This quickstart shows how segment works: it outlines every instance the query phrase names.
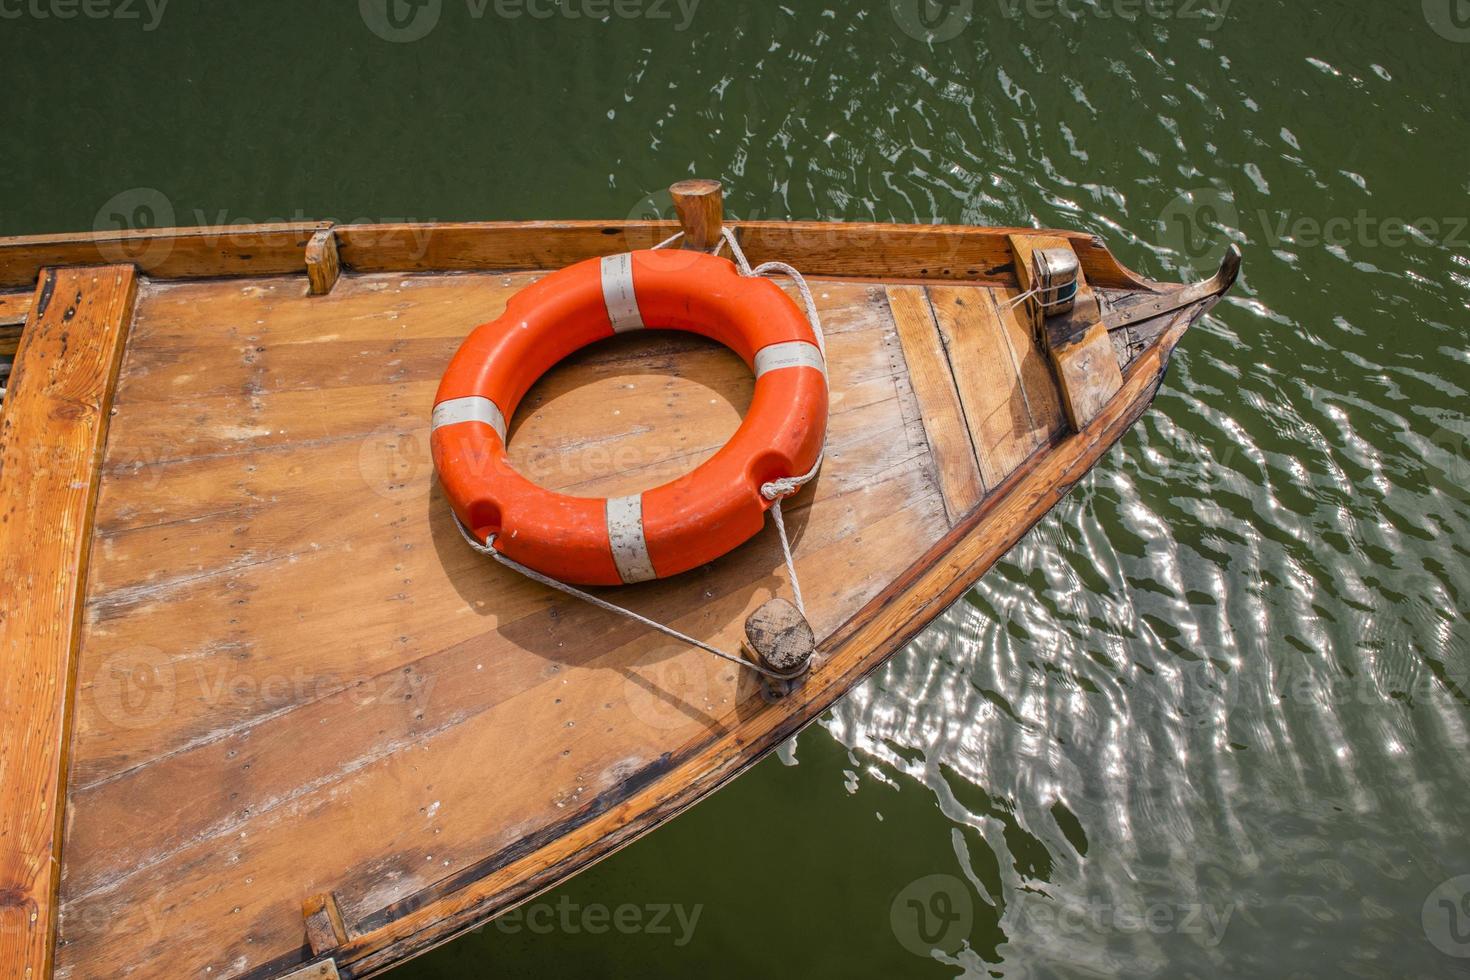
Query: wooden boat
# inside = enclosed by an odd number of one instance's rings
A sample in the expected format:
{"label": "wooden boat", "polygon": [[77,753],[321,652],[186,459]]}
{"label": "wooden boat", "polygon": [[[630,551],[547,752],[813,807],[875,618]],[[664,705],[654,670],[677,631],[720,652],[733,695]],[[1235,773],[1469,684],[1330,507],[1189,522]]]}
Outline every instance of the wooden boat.
{"label": "wooden boat", "polygon": [[[463,337],[537,277],[581,259],[653,245],[681,227],[669,222],[532,222],[361,226],[299,224],[0,239],[0,336],[16,358],[0,421],[0,705],[0,975],[7,977],[363,977],[377,974],[522,902],[654,828],[724,784],[815,718],[952,602],[1062,498],[1147,407],[1183,334],[1233,283],[1240,260],[1233,248],[1217,277],[1195,286],[1161,285],[1131,273],[1091,234],[1016,228],[779,222],[731,223],[750,260],[783,259],[809,275],[828,335],[831,411],[825,468],[785,509],[819,653],[796,690],[770,701],[750,672],[520,577],[470,551],[459,537],[428,462],[428,416],[438,378]],[[733,431],[753,386],[749,368],[726,349],[682,334],[651,332],[609,340],[564,364],[535,387],[512,424],[512,460],[542,485],[593,497],[652,486],[708,457]],[[768,530],[722,559],[675,578],[607,591],[634,610],[732,650],[752,609],[790,591],[776,538]],[[1075,254],[1081,273],[1073,311],[1045,318],[1026,292],[1043,248]],[[708,247],[719,214],[682,209],[686,244]],[[682,187],[681,205],[710,194]]]}

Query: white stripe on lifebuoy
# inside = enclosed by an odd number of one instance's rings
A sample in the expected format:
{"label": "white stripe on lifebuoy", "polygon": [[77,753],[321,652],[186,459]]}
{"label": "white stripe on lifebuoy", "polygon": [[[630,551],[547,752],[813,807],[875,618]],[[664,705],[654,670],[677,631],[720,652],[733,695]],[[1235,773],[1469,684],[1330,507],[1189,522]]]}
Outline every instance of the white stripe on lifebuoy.
{"label": "white stripe on lifebuoy", "polygon": [[773,370],[802,366],[815,368],[826,376],[826,368],[821,352],[815,344],[805,341],[787,341],[766,346],[757,352],[754,359],[754,368],[756,379]]}
{"label": "white stripe on lifebuoy", "polygon": [[601,258],[601,283],[606,307],[614,332],[620,333],[645,327],[637,302],[633,281],[632,256],[628,252]]}
{"label": "white stripe on lifebuoy", "polygon": [[606,509],[609,540],[614,561],[619,574],[625,584],[651,580],[657,577],[649,556],[643,525],[641,495],[607,498]]}
{"label": "white stripe on lifebuoy", "polygon": [[491,399],[480,396],[469,396],[459,398],[449,399],[436,405],[433,409],[431,427],[436,430],[444,426],[470,421],[477,421],[490,425],[499,435],[504,443],[506,436],[506,422],[502,412]]}

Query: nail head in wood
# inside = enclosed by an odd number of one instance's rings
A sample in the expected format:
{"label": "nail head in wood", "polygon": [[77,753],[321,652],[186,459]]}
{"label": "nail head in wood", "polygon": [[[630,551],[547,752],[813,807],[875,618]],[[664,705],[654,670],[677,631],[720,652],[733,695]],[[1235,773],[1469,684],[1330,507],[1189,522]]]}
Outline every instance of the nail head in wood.
{"label": "nail head in wood", "polygon": [[672,184],[670,190],[684,235],[682,247],[707,251],[713,249],[719,240],[723,222],[723,188],[719,181],[707,179],[691,179]]}
{"label": "nail head in wood", "polygon": [[340,261],[335,233],[330,229],[324,229],[314,234],[308,243],[305,254],[305,259],[309,283],[309,295],[325,295],[330,293],[340,275]]}

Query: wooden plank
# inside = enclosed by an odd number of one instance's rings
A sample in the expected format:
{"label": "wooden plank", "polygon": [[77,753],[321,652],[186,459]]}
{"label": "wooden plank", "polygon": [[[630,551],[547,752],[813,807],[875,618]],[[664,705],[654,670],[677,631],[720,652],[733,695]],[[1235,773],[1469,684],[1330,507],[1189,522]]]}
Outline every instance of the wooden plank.
{"label": "wooden plank", "polygon": [[313,963],[279,976],[276,980],[339,980],[340,975],[333,960],[328,959],[319,962]]}
{"label": "wooden plank", "polygon": [[[779,259],[794,263],[808,275],[919,281],[952,280],[1014,286],[1015,276],[1007,236],[1043,234],[1065,238],[1074,245],[1087,277],[1099,286],[1152,290],[1158,286],[1123,267],[1099,238],[1079,232],[1018,228],[845,222],[732,222],[752,262]],[[348,225],[335,228],[344,265],[358,271],[464,271],[553,269],[587,258],[654,245],[679,229],[674,222],[576,221]],[[280,274],[300,271],[307,241],[330,222],[293,224],[159,229],[0,238],[0,287],[29,285],[42,267],[129,261],[156,279]]]}
{"label": "wooden plank", "polygon": [[985,493],[975,448],[946,354],[941,342],[930,301],[922,286],[889,286],[886,292],[908,369],[910,382],[917,398],[948,516],[952,524],[976,506]]}
{"label": "wooden plank", "polygon": [[5,596],[0,626],[0,774],[0,977],[49,977],[55,938],[61,825],[81,603],[91,536],[91,519],[113,390],[136,291],[135,272],[129,265],[98,268],[47,270],[38,287],[0,427],[0,596]]}
{"label": "wooden plank", "polygon": [[1059,431],[1063,421],[1055,383],[1027,328],[1020,321],[1016,311],[1004,305],[1006,295],[991,289],[953,286],[929,287],[936,319],[978,455],[980,468],[986,487],[992,489]]}
{"label": "wooden plank", "polygon": [[20,337],[35,295],[33,288],[24,292],[5,294],[0,294],[0,356],[13,356],[18,350]]}
{"label": "wooden plank", "polygon": [[[950,280],[1015,285],[1008,239],[1009,234],[1033,234],[1033,230],[944,225],[898,225],[877,223],[730,221],[751,263],[782,259],[809,275],[882,279]],[[337,230],[344,264],[357,271],[528,269],[555,268],[588,258],[631,249],[648,248],[680,230],[674,222],[531,222],[339,226]],[[1102,277],[1124,281],[1129,277],[1104,248],[1087,251]],[[1089,243],[1092,237],[1073,232],[1051,233]]]}
{"label": "wooden plank", "polygon": [[32,288],[22,292],[0,294],[0,326],[20,325],[24,323],[32,306],[34,295],[34,282]]}
{"label": "wooden plank", "polygon": [[0,238],[0,288],[31,285],[43,267],[113,264],[132,264],[151,277],[170,278],[267,275],[302,271],[305,246],[317,231],[331,226],[329,222],[314,222],[191,228],[177,228]]}
{"label": "wooden plank", "polygon": [[[1096,416],[1122,386],[1122,374],[1117,355],[1102,320],[1100,305],[1083,271],[1079,271],[1078,289],[1074,310],[1041,319],[1039,308],[1028,303],[1053,365],[1067,418],[1074,429],[1081,429]],[[1016,258],[1016,270],[1022,289],[1029,290],[1033,287],[1032,253],[1042,248],[1070,248],[1069,242],[1062,238],[1035,236],[1012,236],[1010,242]]]}
{"label": "wooden plank", "polygon": [[1116,395],[1122,384],[1122,375],[1117,353],[1106,329],[1100,321],[1075,337],[1055,342],[1050,347],[1050,353],[1063,396],[1063,403],[1072,428],[1084,427]]}

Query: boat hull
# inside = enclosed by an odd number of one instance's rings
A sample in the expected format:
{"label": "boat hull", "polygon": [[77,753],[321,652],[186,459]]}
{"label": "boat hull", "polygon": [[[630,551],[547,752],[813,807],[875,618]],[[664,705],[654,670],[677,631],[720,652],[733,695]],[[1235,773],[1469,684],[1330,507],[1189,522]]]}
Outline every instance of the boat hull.
{"label": "boat hull", "polygon": [[[464,546],[431,471],[427,434],[434,387],[463,335],[552,268],[667,238],[669,225],[582,222],[436,226],[277,226],[0,241],[0,282],[26,319],[0,447],[8,453],[0,494],[15,515],[41,498],[66,505],[70,552],[6,557],[12,581],[44,579],[76,625],[41,642],[7,624],[6,644],[26,644],[45,683],[6,691],[10,701],[48,707],[52,721],[27,747],[42,766],[33,781],[6,786],[6,821],[20,821],[10,799],[42,799],[67,816],[53,838],[6,851],[3,866],[41,910],[0,964],[42,955],[58,976],[287,976],[308,965],[353,978],[377,974],[553,886],[703,799],[812,721],[947,608],[1073,487],[1146,409],[1182,336],[1230,283],[1188,294],[1132,275],[1092,236],[1031,230],[769,222],[734,225],[752,262],[781,257],[809,273],[827,331],[833,409],[823,474],[785,507],[819,656],[795,693],[768,703],[753,675],[489,564]],[[750,371],[729,351],[693,337],[649,335],[611,339],[571,359],[536,385],[511,425],[511,462],[543,486],[589,497],[632,492],[691,469],[729,437],[751,395]],[[1074,250],[1102,314],[1151,299],[1150,313],[1102,340],[1118,382],[1080,425],[1060,354],[1028,318],[1016,254],[1059,243]],[[680,576],[609,593],[635,610],[732,650],[746,616],[768,598],[791,594],[777,540],[769,530],[726,557]],[[73,400],[93,450],[45,467],[17,456],[68,419],[66,396],[49,373],[74,305],[98,320],[88,396]]]}

